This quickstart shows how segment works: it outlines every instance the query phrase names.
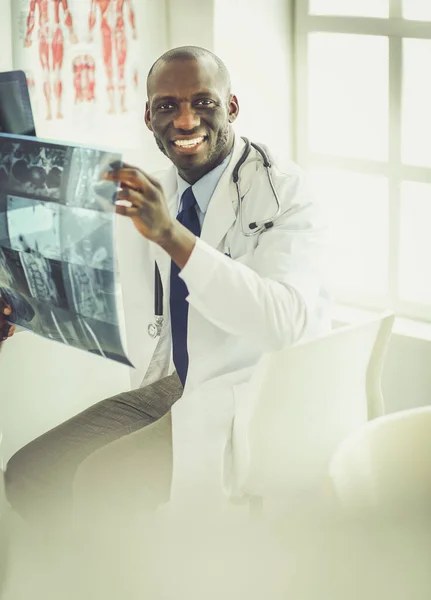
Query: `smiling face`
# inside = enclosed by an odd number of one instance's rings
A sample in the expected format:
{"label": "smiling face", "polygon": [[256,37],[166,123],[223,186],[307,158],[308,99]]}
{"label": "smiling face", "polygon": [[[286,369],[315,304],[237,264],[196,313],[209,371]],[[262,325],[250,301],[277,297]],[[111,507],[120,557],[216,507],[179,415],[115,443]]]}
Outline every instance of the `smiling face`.
{"label": "smiling face", "polygon": [[197,59],[175,59],[168,62],[162,61],[151,76],[148,85],[148,99],[145,117],[146,124],[153,133],[157,144],[162,152],[173,162],[182,177],[191,185],[222,162],[231,150],[233,142],[233,131],[231,125],[238,114],[239,108],[237,98],[229,94],[228,85],[223,79],[215,62],[209,56]]}

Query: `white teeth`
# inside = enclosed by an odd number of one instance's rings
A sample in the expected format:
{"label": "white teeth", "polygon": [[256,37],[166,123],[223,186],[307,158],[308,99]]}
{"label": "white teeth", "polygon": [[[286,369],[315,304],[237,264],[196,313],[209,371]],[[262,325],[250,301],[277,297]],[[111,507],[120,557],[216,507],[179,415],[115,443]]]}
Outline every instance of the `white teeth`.
{"label": "white teeth", "polygon": [[190,140],[175,140],[174,144],[181,147],[191,147],[196,145],[202,142],[205,139],[202,137]]}

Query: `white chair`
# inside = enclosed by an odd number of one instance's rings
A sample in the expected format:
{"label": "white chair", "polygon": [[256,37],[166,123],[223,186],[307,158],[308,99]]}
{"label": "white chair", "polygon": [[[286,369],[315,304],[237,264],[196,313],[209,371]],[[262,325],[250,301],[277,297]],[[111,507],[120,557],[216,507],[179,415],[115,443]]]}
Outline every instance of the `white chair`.
{"label": "white chair", "polygon": [[368,420],[383,414],[384,410],[380,383],[384,360],[395,316],[391,313],[385,313],[365,322],[333,330],[330,334],[263,357],[249,385],[250,392],[246,401],[237,407],[233,431],[233,495],[239,498],[260,498],[265,501],[272,499],[282,504],[299,498],[322,485],[327,477],[330,459],[341,441]]}
{"label": "white chair", "polygon": [[360,598],[377,598],[381,600],[403,600],[407,598],[418,600],[429,600],[431,587],[431,510],[431,406],[384,415],[365,424],[343,441],[335,453],[331,462],[329,473],[336,502],[335,507],[346,521],[348,534],[344,534],[344,556],[341,552],[337,562],[339,572],[353,573],[351,565],[355,565],[356,581],[361,582]]}
{"label": "white chair", "polygon": [[431,503],[431,406],[394,413],[381,417],[361,427],[340,444],[331,461],[329,473],[334,491],[343,508],[350,510],[382,509],[387,512],[390,507],[400,508],[407,513],[413,507],[425,506],[428,514]]}

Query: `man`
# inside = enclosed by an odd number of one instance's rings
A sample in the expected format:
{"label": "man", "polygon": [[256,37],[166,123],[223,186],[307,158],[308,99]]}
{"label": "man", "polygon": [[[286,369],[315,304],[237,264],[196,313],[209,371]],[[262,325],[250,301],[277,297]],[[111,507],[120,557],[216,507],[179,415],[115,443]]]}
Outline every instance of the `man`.
{"label": "man", "polygon": [[[74,478],[80,464],[79,489],[92,488],[102,502],[113,501],[104,484],[125,492],[123,498],[115,501],[127,511],[132,503],[140,511],[146,502],[154,506],[169,498],[172,468],[172,437],[171,406],[184,394],[174,411],[173,423],[179,446],[174,449],[181,456],[180,439],[199,433],[199,425],[185,435],[180,424],[203,409],[203,425],[228,431],[233,419],[231,389],[237,384],[248,380],[262,354],[325,331],[328,321],[327,303],[320,272],[322,233],[313,204],[304,192],[301,174],[295,165],[286,176],[273,168],[274,183],[280,201],[281,216],[252,238],[243,234],[252,229],[248,224],[274,215],[277,207],[260,155],[253,150],[240,172],[245,214],[240,220],[232,172],[244,150],[244,141],[235,138],[232,126],[240,111],[237,97],[231,93],[229,74],[221,60],[208,51],[194,46],[170,50],[154,63],[147,80],[148,100],[144,118],[160,149],[176,167],[156,178],[130,166],[115,167],[104,176],[120,183],[118,214],[131,218],[138,233],[151,242],[165,288],[165,323],[143,387],[101,402],[22,448],[10,461],[5,475],[9,502],[27,518],[47,507],[70,508]],[[217,402],[208,400],[220,380],[226,387],[217,388]],[[203,446],[193,453],[205,463]],[[190,406],[190,400],[199,393],[203,400]],[[170,361],[172,340],[173,369]]]}

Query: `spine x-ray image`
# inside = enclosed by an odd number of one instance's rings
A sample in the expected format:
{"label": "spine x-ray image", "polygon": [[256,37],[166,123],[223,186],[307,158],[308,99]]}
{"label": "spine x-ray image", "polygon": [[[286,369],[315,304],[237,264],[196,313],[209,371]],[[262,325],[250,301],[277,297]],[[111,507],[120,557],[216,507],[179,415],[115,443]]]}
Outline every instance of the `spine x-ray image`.
{"label": "spine x-ray image", "polygon": [[121,155],[104,151],[46,142],[33,138],[0,134],[0,294],[12,308],[10,321],[47,338],[132,366],[124,351],[117,313],[117,300],[121,291],[116,275],[114,246],[115,184],[102,179],[102,173],[112,163],[121,161]]}

